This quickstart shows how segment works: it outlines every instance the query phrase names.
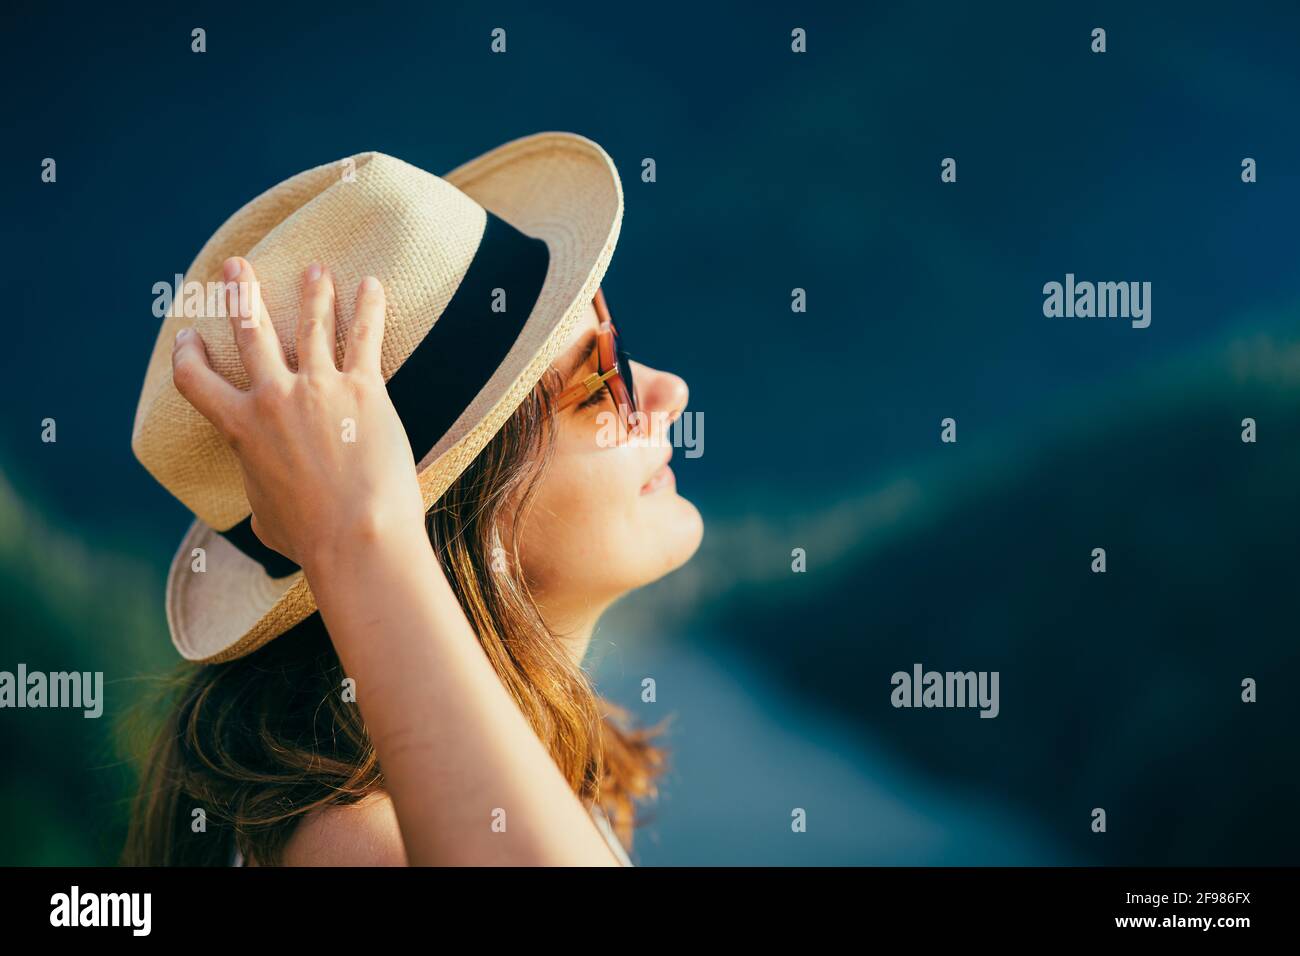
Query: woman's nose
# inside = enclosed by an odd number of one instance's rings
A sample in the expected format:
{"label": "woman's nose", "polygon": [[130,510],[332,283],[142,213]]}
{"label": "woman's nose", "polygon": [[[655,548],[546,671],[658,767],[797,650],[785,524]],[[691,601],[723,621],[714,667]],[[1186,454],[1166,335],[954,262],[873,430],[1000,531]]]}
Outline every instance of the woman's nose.
{"label": "woman's nose", "polygon": [[637,363],[632,362],[639,407],[648,414],[666,414],[665,424],[670,424],[683,413],[689,398],[689,390],[686,382],[680,376]]}

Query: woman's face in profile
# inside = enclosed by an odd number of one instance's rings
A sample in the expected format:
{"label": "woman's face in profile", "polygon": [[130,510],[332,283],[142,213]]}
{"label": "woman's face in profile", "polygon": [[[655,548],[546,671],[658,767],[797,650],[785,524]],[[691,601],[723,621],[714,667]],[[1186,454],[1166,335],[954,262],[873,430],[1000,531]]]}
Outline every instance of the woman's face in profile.
{"label": "woman's face in profile", "polygon": [[[703,532],[702,518],[694,505],[677,494],[674,476],[667,462],[673,453],[667,424],[682,414],[688,399],[688,387],[681,377],[634,362],[632,371],[643,428],[631,439],[619,425],[618,414],[608,389],[602,388],[589,400],[558,411],[555,454],[542,477],[521,535],[520,550],[526,575],[551,626],[560,630],[585,620],[628,591],[651,582],[683,565],[699,547]],[[599,359],[592,345],[598,325],[597,309],[590,303],[553,367],[563,375],[566,387],[599,370]]]}

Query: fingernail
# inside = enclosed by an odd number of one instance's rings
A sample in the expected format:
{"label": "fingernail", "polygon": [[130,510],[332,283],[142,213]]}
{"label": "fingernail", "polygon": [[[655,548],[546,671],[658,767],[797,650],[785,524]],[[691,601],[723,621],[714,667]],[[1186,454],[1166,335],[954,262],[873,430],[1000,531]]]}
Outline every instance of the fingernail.
{"label": "fingernail", "polygon": [[242,268],[239,258],[233,257],[226,260],[223,267],[223,273],[226,280],[229,281],[234,280],[240,273]]}
{"label": "fingernail", "polygon": [[366,292],[372,292],[377,291],[380,287],[379,281],[376,277],[367,275],[361,282],[361,291]]}
{"label": "fingernail", "polygon": [[192,330],[188,327],[183,327],[177,331],[174,343],[178,345]]}
{"label": "fingernail", "polygon": [[306,276],[308,282],[315,282],[320,278],[322,270],[320,265],[316,263],[312,263],[307,269]]}

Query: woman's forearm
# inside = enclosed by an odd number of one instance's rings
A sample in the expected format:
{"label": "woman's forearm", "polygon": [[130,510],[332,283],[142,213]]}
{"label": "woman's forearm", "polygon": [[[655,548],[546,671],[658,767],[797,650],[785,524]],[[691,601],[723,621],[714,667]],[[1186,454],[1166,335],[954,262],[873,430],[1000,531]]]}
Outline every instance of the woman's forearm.
{"label": "woman's forearm", "polygon": [[380,760],[411,864],[617,865],[617,860],[492,667],[446,579],[422,526],[389,535],[361,534],[313,559],[305,571],[346,673],[355,680],[357,701]]}

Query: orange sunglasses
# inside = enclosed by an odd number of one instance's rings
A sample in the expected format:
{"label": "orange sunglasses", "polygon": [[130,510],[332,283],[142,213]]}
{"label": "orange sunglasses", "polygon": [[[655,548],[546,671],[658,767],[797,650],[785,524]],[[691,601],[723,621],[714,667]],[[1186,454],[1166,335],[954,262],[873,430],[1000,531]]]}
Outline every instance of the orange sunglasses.
{"label": "orange sunglasses", "polygon": [[603,295],[603,290],[598,288],[593,301],[598,318],[596,349],[599,371],[589,374],[581,381],[561,392],[556,401],[556,410],[562,410],[593,395],[603,388],[607,389],[617,408],[624,428],[630,433],[636,430],[633,426],[637,410],[636,397],[629,355],[620,345],[618,336]]}

